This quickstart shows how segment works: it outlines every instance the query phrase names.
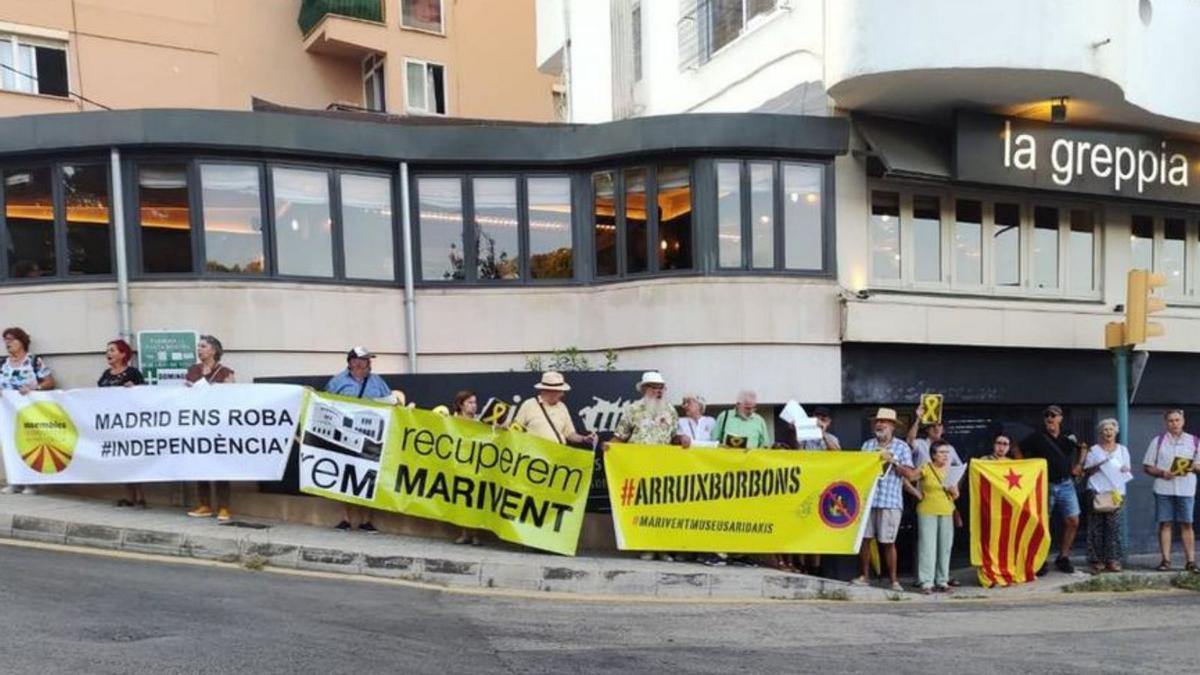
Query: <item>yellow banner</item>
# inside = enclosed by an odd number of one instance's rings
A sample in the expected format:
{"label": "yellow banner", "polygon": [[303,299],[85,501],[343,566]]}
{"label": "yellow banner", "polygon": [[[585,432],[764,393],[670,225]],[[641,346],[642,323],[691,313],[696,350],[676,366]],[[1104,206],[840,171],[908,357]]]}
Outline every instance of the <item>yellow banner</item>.
{"label": "yellow banner", "polygon": [[560,445],[521,432],[499,430],[476,421],[450,417],[423,410],[389,406],[368,401],[312,392],[306,401],[301,428],[300,483],[303,492],[374,508],[447,522],[467,528],[487,529],[504,540],[567,555],[575,555],[593,468],[593,453]]}
{"label": "yellow banner", "polygon": [[678,447],[612,444],[604,458],[618,546],[623,550],[684,551],[743,553],[814,553],[847,554],[857,553],[881,462],[878,452],[852,452],[708,449],[683,449]]}

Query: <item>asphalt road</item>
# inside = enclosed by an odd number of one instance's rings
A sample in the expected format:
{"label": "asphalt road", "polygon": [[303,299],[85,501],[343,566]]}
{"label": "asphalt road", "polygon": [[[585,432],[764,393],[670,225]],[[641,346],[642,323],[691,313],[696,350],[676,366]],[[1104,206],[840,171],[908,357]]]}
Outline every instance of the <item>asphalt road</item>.
{"label": "asphalt road", "polygon": [[438,673],[722,673],[1141,672],[1197,672],[1200,595],[1168,593],[1039,600],[1022,606],[966,600],[929,604],[895,602],[871,605],[852,603],[685,604],[640,602],[589,602],[483,597],[396,586],[0,546],[0,673]]}

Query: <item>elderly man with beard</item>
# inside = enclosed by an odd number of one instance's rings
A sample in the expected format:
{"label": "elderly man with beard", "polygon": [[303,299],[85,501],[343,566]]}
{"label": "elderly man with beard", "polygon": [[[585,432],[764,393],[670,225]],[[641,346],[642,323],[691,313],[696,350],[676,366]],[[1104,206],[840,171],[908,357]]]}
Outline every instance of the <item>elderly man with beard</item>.
{"label": "elderly man with beard", "polygon": [[877,540],[886,563],[892,591],[904,590],[898,581],[897,566],[897,555],[895,543],[903,511],[902,481],[915,479],[920,474],[914,467],[911,449],[904,441],[895,438],[895,430],[899,420],[894,409],[880,408],[873,420],[875,437],[865,441],[862,445],[862,451],[880,451],[886,468],[877,485],[865,529],[860,554],[861,575],[851,582],[856,585],[868,585],[870,576],[870,540]]}

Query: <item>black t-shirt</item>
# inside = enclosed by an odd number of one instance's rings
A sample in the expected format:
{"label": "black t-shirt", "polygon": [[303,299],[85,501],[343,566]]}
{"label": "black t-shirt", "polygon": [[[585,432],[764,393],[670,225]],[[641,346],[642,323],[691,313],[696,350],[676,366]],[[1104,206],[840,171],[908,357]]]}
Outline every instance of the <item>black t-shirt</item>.
{"label": "black t-shirt", "polygon": [[1057,438],[1051,437],[1044,429],[1033,433],[1020,442],[1020,448],[1025,458],[1042,458],[1046,460],[1048,465],[1048,480],[1052,483],[1057,483],[1071,478],[1071,470],[1076,461],[1077,451],[1075,444],[1064,434],[1060,434]]}
{"label": "black t-shirt", "polygon": [[116,376],[107,368],[103,371],[97,382],[97,387],[103,387],[124,386],[128,383],[135,385],[145,385],[145,380],[142,374],[137,368],[130,366]]}

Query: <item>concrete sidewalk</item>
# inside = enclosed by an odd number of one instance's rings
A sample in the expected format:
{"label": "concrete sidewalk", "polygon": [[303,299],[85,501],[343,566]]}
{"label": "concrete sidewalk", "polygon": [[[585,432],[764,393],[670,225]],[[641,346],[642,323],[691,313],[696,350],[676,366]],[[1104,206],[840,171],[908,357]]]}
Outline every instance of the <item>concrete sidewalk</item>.
{"label": "concrete sidewalk", "polygon": [[[942,601],[954,596],[896,593],[877,587],[857,587],[844,582],[762,568],[708,567],[694,563],[648,562],[629,557],[585,555],[570,558],[518,548],[458,546],[446,541],[382,534],[346,533],[324,528],[247,519],[219,525],[214,519],[189,519],[181,510],[164,508],[145,510],[118,508],[107,502],[64,495],[0,495],[0,537],[125,551],[409,580],[454,588],[486,588],[578,594],[695,599],[759,600],[831,599],[865,601],[897,600]],[[1033,584],[1007,589],[983,589],[975,583],[973,569],[957,570],[955,575],[963,584],[955,596],[975,598],[1015,598],[1060,593],[1062,586],[1088,578],[1086,574],[1065,575],[1055,572]]]}

